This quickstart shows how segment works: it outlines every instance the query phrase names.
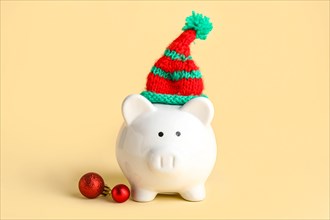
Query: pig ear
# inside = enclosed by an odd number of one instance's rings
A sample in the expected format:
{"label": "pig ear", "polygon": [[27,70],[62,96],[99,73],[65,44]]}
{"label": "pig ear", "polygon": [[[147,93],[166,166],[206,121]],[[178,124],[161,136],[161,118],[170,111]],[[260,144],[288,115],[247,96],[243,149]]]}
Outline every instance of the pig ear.
{"label": "pig ear", "polygon": [[184,111],[192,114],[198,118],[204,125],[209,125],[211,122],[213,118],[214,114],[214,109],[213,105],[209,99],[202,97],[198,97],[191,100],[181,107],[181,111]]}
{"label": "pig ear", "polygon": [[140,95],[128,95],[130,96],[126,97],[122,105],[122,113],[125,120],[128,125],[132,123],[137,117],[144,113],[149,112],[157,110],[156,109],[151,102],[144,97]]}

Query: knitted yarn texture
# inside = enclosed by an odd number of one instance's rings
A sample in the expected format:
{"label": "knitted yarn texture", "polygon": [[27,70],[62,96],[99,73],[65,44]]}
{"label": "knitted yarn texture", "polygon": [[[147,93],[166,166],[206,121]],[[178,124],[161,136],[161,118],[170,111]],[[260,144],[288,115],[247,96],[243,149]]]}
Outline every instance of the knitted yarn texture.
{"label": "knitted yarn texture", "polygon": [[212,30],[213,26],[208,17],[198,13],[192,12],[192,15],[186,18],[185,26],[182,28],[183,32],[167,47],[162,57],[156,61],[147,78],[146,91],[140,93],[152,103],[157,103],[175,105],[182,105],[196,97],[206,97],[206,95],[202,94],[204,87],[201,73],[198,66],[194,62],[190,53],[190,44],[197,38],[203,40],[207,38],[208,33]]}

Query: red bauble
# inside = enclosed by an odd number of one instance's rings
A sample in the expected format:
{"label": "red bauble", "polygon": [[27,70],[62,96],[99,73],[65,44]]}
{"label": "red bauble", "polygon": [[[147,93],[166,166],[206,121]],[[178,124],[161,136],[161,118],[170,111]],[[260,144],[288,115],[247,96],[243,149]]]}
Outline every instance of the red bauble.
{"label": "red bauble", "polygon": [[124,202],[129,199],[130,195],[130,191],[128,187],[126,185],[122,184],[117,184],[111,191],[112,197],[116,202],[120,203]]}
{"label": "red bauble", "polygon": [[79,189],[81,193],[81,194],[90,199],[98,197],[103,191],[105,184],[104,186],[104,181],[102,177],[99,174],[91,172],[84,175],[80,178],[79,185]]}

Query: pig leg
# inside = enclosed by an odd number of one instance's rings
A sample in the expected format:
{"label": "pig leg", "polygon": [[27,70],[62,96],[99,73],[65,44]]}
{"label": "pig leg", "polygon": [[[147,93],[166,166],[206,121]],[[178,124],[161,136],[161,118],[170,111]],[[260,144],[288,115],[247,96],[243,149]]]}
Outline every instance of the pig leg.
{"label": "pig leg", "polygon": [[204,184],[202,184],[191,188],[186,191],[180,192],[180,194],[185,200],[192,201],[202,201],[205,197],[205,188]]}
{"label": "pig leg", "polygon": [[151,201],[156,197],[157,193],[157,192],[152,191],[136,187],[133,186],[132,189],[132,196],[133,200],[134,200],[138,202],[147,202]]}

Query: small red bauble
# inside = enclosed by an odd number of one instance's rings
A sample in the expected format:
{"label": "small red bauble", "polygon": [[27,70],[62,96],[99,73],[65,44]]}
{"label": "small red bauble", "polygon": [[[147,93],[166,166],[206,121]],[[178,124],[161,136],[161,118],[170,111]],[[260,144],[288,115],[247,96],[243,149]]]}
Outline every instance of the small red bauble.
{"label": "small red bauble", "polygon": [[112,197],[116,202],[120,203],[124,202],[129,199],[130,195],[130,191],[128,187],[126,185],[122,184],[117,184],[111,191]]}
{"label": "small red bauble", "polygon": [[79,185],[79,189],[81,193],[81,194],[90,199],[98,197],[103,192],[104,188],[105,187],[103,178],[98,174],[93,172],[91,172],[84,175],[80,178]]}

